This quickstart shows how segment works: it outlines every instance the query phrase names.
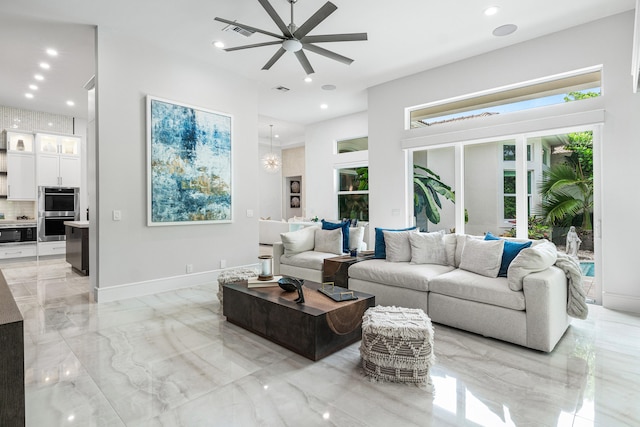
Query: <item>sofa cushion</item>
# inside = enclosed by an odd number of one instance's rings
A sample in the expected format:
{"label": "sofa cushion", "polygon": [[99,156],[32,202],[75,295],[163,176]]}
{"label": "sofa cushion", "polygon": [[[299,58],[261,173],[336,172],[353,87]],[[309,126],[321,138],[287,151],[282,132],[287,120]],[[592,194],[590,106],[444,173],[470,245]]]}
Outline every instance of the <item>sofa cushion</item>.
{"label": "sofa cushion", "polygon": [[308,251],[290,255],[282,255],[280,259],[280,263],[286,265],[315,270],[322,271],[325,258],[335,257],[336,255],[332,253],[313,251]]}
{"label": "sofa cushion", "polygon": [[434,232],[430,233],[409,233],[409,240],[411,248],[411,264],[431,264],[448,265],[445,249],[444,237],[442,233],[438,232]]}
{"label": "sofa cushion", "polygon": [[374,258],[378,259],[382,259],[386,258],[386,249],[383,231],[402,231],[415,230],[417,227],[412,227],[400,229],[391,229],[377,228],[376,226],[375,231],[374,256]]}
{"label": "sofa cushion", "polygon": [[350,226],[350,221],[346,221],[338,223],[329,222],[322,219],[322,229],[327,230],[340,229],[342,230],[343,242],[342,249],[344,253],[349,252],[350,236],[349,232]]}
{"label": "sofa cushion", "polygon": [[457,234],[445,234],[443,237],[443,241],[445,245],[445,252],[447,264],[451,266],[456,267],[455,259],[455,255],[457,244]]}
{"label": "sofa cushion", "polygon": [[430,292],[471,301],[479,302],[516,310],[525,310],[525,300],[523,291],[515,292],[509,288],[506,278],[491,278],[460,269],[457,269],[433,278],[429,284],[429,290]]}
{"label": "sofa cushion", "polygon": [[382,259],[373,259],[357,263],[349,267],[348,273],[351,278],[393,286],[421,291],[428,291],[429,283],[434,277],[443,274],[452,270],[453,268],[449,266],[430,264],[411,264],[408,262],[400,262],[394,263],[388,262]]}
{"label": "sofa cushion", "polygon": [[[509,266],[513,260],[518,254],[521,250],[529,247],[532,245],[532,241],[519,242],[508,240],[504,240],[504,246],[501,263],[500,269],[498,273],[498,277],[507,277],[507,271]],[[491,232],[487,232],[485,236],[485,240],[503,240],[498,237],[494,236]]]}
{"label": "sofa cushion", "polygon": [[343,241],[342,230],[338,228],[333,230],[317,230],[315,234],[315,242],[314,251],[330,253],[338,255],[342,255],[342,249]]}
{"label": "sofa cushion", "polygon": [[315,244],[315,232],[318,227],[308,227],[298,230],[279,234],[283,243],[285,255],[291,255],[307,251],[312,251]]}
{"label": "sofa cushion", "polygon": [[552,242],[546,241],[546,242],[524,249],[518,254],[508,268],[507,275],[509,288],[514,291],[519,291],[523,289],[523,281],[525,276],[532,273],[545,270],[554,264],[557,258],[557,248]]}
{"label": "sofa cushion", "polygon": [[485,276],[495,278],[498,274],[500,268],[502,257],[504,242],[503,240],[482,240],[467,236],[463,250],[461,255],[460,268],[472,272]]}
{"label": "sofa cushion", "polygon": [[411,248],[409,240],[409,231],[403,231],[395,232],[383,230],[385,244],[386,260],[390,262],[409,262],[411,259]]}

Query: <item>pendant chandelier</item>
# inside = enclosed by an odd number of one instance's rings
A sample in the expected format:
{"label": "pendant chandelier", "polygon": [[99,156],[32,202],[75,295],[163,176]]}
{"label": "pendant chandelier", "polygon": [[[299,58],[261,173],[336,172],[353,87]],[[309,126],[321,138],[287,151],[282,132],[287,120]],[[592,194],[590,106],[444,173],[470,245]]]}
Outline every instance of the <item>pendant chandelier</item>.
{"label": "pendant chandelier", "polygon": [[281,167],[281,160],[279,156],[273,152],[273,125],[270,125],[270,152],[266,154],[262,157],[262,164],[265,170],[270,173],[275,173],[279,171]]}

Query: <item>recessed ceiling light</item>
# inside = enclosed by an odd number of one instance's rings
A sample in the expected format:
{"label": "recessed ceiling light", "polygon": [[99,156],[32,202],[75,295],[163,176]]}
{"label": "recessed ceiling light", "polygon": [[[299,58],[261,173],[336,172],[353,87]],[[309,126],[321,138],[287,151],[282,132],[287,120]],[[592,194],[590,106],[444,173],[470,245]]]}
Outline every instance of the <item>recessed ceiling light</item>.
{"label": "recessed ceiling light", "polygon": [[322,109],[327,109],[328,107],[328,105],[326,104],[321,104],[320,107]]}
{"label": "recessed ceiling light", "polygon": [[484,14],[487,16],[491,16],[497,14],[500,8],[497,6],[492,6],[485,9]]}
{"label": "recessed ceiling light", "polygon": [[510,35],[516,31],[518,27],[516,25],[512,24],[508,24],[498,27],[493,30],[493,35],[498,37]]}
{"label": "recessed ceiling light", "polygon": [[274,137],[275,138],[279,138],[279,134],[275,134]]}
{"label": "recessed ceiling light", "polygon": [[328,84],[321,86],[321,89],[328,91],[335,90],[336,88],[336,86],[331,84]]}
{"label": "recessed ceiling light", "polygon": [[42,69],[46,69],[46,70],[50,69],[50,65],[49,64],[45,62],[41,62],[39,65]]}
{"label": "recessed ceiling light", "polygon": [[35,74],[34,77],[35,79],[39,81],[43,81],[44,79],[44,77],[43,76],[39,74]]}
{"label": "recessed ceiling light", "polygon": [[47,54],[54,57],[58,55],[58,51],[52,48],[48,48],[46,51]]}
{"label": "recessed ceiling light", "polygon": [[30,84],[29,87],[32,90],[38,90],[38,86],[33,84]]}
{"label": "recessed ceiling light", "polygon": [[34,95],[30,93],[25,93],[25,97],[29,99],[33,99],[34,97]]}
{"label": "recessed ceiling light", "polygon": [[50,122],[49,121],[48,126],[52,127],[54,125],[52,124],[54,123]]}
{"label": "recessed ceiling light", "polygon": [[65,102],[67,103],[66,104],[69,106],[73,106],[76,104],[73,101],[69,100]]}
{"label": "recessed ceiling light", "polygon": [[307,76],[308,77],[305,77],[304,81],[308,83],[312,82],[313,81],[311,77]]}
{"label": "recessed ceiling light", "polygon": [[223,46],[225,46],[223,42],[219,41],[214,41],[213,44],[216,48],[220,48],[221,49],[225,47]]}

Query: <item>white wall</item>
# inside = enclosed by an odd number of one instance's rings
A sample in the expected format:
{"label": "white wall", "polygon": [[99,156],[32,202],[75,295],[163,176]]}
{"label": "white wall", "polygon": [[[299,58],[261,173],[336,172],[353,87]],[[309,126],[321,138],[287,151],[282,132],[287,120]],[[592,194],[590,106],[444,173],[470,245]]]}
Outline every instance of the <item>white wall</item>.
{"label": "white wall", "polygon": [[[261,160],[264,155],[268,154],[271,150],[269,142],[259,145],[258,171],[259,183],[258,181],[259,197],[259,217],[264,218],[270,217],[271,219],[278,220],[282,219],[282,167],[278,172],[274,173],[266,172],[262,165]],[[282,153],[279,147],[274,147],[272,152],[282,157]],[[242,163],[247,165],[250,160],[242,158]]]}
{"label": "white wall", "polygon": [[606,110],[601,157],[602,212],[601,241],[603,300],[604,306],[640,312],[640,281],[634,267],[637,261],[632,243],[634,239],[629,236],[635,213],[640,211],[640,198],[635,196],[636,183],[640,180],[640,169],[636,166],[640,155],[640,144],[636,143],[640,134],[640,95],[632,94],[630,70],[633,26],[633,13],[629,12],[516,45],[371,88],[368,93],[369,105],[369,145],[371,222],[376,226],[403,226],[408,222],[406,194],[405,156],[400,146],[407,133],[404,129],[404,108],[410,106],[466,94],[596,65],[603,64],[602,102]]}
{"label": "white wall", "polygon": [[[228,266],[255,264],[258,253],[258,216],[247,218],[246,209],[258,212],[258,182],[257,89],[255,83],[217,69],[211,65],[182,58],[175,52],[169,52],[120,37],[115,30],[99,28],[97,39],[97,96],[98,134],[97,163],[97,205],[96,220],[99,250],[97,283],[99,302],[177,287],[211,278],[201,273],[219,269],[221,260],[225,260]],[[146,226],[147,198],[146,144],[145,131],[145,95],[152,95],[232,115],[233,182],[232,186],[233,224],[150,227]],[[111,221],[112,213],[116,209],[122,211],[122,221]],[[195,274],[184,277],[186,264],[193,264]]]}
{"label": "white wall", "polygon": [[335,168],[352,163],[367,162],[367,151],[340,154],[336,154],[336,141],[346,139],[367,136],[368,132],[368,116],[366,112],[362,112],[308,126],[305,133],[306,171],[306,181],[304,185],[306,194],[306,217],[313,217],[317,215],[320,219],[337,219],[338,215],[337,200],[335,190]]}

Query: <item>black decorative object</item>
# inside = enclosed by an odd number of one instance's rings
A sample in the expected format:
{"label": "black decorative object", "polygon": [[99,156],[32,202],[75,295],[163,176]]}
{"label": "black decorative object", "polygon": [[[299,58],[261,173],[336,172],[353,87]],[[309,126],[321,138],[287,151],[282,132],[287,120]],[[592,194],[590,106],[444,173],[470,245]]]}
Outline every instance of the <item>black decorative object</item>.
{"label": "black decorative object", "polygon": [[290,277],[284,277],[280,279],[279,278],[278,283],[281,288],[287,292],[291,292],[297,290],[298,294],[298,298],[294,301],[297,303],[304,303],[304,293],[302,287],[304,283],[304,279],[298,279]]}

